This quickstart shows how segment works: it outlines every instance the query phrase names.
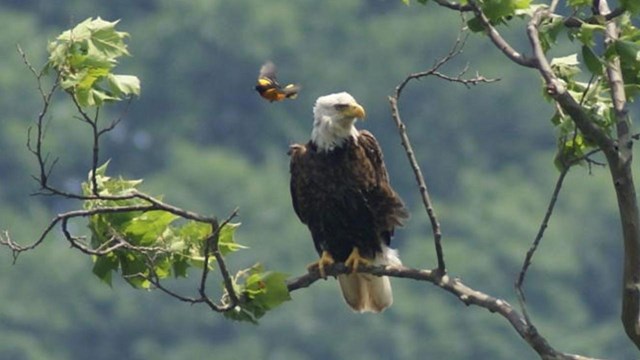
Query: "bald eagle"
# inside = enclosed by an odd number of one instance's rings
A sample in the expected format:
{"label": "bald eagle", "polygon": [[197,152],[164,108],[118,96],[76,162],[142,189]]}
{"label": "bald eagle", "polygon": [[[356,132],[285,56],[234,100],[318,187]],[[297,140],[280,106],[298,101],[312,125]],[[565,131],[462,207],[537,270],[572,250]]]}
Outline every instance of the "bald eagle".
{"label": "bald eagle", "polygon": [[380,146],[374,136],[366,130],[357,130],[354,125],[357,119],[365,119],[365,110],[349,93],[342,92],[319,97],[315,103],[313,128],[310,141],[305,144],[295,144],[290,147],[290,190],[294,209],[302,223],[307,224],[320,259],[309,267],[317,267],[322,277],[325,277],[324,267],[335,262],[343,262],[354,271],[349,274],[338,275],[338,279],[343,296],[348,305],[356,312],[380,312],[391,305],[393,300],[389,278],[354,272],[360,264],[383,265],[401,265],[397,252],[389,247],[394,228],[403,224],[409,215],[402,201],[390,185]]}

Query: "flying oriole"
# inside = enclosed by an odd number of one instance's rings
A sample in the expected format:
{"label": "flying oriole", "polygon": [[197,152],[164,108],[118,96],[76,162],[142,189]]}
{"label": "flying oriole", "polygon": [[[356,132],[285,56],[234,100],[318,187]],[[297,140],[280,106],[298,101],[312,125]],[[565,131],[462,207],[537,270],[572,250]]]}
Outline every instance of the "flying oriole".
{"label": "flying oriole", "polygon": [[283,87],[278,82],[276,78],[276,67],[270,60],[261,67],[255,90],[265,99],[269,100],[270,102],[277,101],[281,101],[287,98],[292,99],[296,98],[300,89],[300,86],[296,84],[289,84]]}

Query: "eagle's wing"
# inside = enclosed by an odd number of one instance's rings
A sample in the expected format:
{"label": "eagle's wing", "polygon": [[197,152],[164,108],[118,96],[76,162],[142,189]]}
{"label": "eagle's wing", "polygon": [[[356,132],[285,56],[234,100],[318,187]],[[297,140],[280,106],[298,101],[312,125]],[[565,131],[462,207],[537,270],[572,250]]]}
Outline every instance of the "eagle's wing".
{"label": "eagle's wing", "polygon": [[295,144],[290,146],[288,154],[290,155],[290,172],[291,176],[290,181],[290,190],[293,207],[295,212],[303,224],[308,224],[308,217],[307,210],[301,204],[305,201],[300,198],[304,196],[304,192],[302,191],[308,179],[305,170],[306,165],[305,162],[305,157],[307,150],[307,146],[305,145]]}
{"label": "eagle's wing", "polygon": [[363,130],[359,132],[358,142],[363,148],[367,157],[372,165],[376,179],[376,187],[368,195],[368,202],[373,206],[374,215],[384,231],[388,232],[389,235],[393,234],[394,227],[403,225],[409,217],[409,213],[399,195],[394,191],[389,182],[388,172],[384,163],[382,151],[375,137],[369,131]]}
{"label": "eagle's wing", "polygon": [[385,166],[381,149],[375,137],[368,130],[361,130],[359,133],[358,141],[363,148],[365,149],[366,155],[374,168],[376,179],[378,186],[389,186],[388,173]]}

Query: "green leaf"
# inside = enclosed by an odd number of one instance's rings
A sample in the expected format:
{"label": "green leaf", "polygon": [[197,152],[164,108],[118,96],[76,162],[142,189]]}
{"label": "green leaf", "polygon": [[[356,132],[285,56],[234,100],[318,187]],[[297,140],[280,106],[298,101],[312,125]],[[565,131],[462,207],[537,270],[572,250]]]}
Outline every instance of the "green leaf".
{"label": "green leaf", "polygon": [[147,263],[141,255],[126,251],[122,251],[117,253],[120,263],[122,275],[129,284],[135,288],[144,289],[150,289],[151,283],[143,277],[138,275],[148,275]]}
{"label": "green leaf", "polygon": [[138,96],[140,93],[140,82],[138,77],[130,75],[118,75],[108,74],[107,79],[109,87],[113,93],[120,97],[125,96],[134,95]]}
{"label": "green leaf", "polygon": [[618,55],[620,59],[622,73],[625,84],[634,85],[640,85],[640,42],[635,42],[624,40],[616,40],[613,45],[607,49],[607,55],[611,56],[612,54],[610,50],[613,48],[613,53]]}
{"label": "green leaf", "polygon": [[174,221],[179,218],[177,215],[164,211],[149,211],[133,218],[125,225],[123,229],[119,229],[126,235],[128,240],[134,245],[149,246],[154,246],[160,239],[163,234],[167,232],[169,225]]}
{"label": "green leaf", "polygon": [[180,238],[189,243],[202,242],[211,232],[211,225],[206,223],[198,222],[191,220],[187,222],[176,231],[176,235]]}
{"label": "green leaf", "polygon": [[617,40],[614,44],[616,53],[621,57],[621,61],[629,63],[635,63],[640,62],[640,44],[634,42],[622,40]]}
{"label": "green leaf", "polygon": [[188,270],[190,266],[190,265],[188,261],[188,258],[180,256],[181,257],[174,257],[174,260],[172,264],[173,268],[173,272],[175,277],[187,277],[188,275],[187,269]]}
{"label": "green leaf", "polygon": [[225,313],[226,317],[239,321],[247,321],[257,324],[257,320],[266,314],[266,312],[291,299],[286,283],[286,274],[277,272],[265,271],[261,264],[257,264],[252,267],[238,273],[235,279],[244,279],[244,283],[234,285],[242,300],[235,309]]}
{"label": "green leaf", "polygon": [[[121,178],[114,179],[105,175],[109,162],[108,160],[106,163],[96,169],[96,181],[98,189],[98,193],[101,195],[127,195],[144,181],[140,180],[125,180]],[[82,183],[81,185],[84,195],[88,196],[93,193],[92,188],[93,185],[92,180],[92,171],[90,171],[87,177],[87,181]],[[84,204],[95,204],[95,201],[88,201]]]}
{"label": "green leaf", "polygon": [[554,160],[554,165],[562,172],[565,168],[584,156],[587,145],[584,138],[579,132],[569,137],[560,139],[558,145],[558,151]]}
{"label": "green leaf", "polygon": [[573,29],[570,33],[570,37],[572,40],[576,38],[583,44],[589,46],[595,46],[595,40],[594,35],[596,31],[604,32],[606,28],[602,25],[596,24],[592,24],[584,23],[578,28]]}
{"label": "green leaf", "polygon": [[227,223],[220,229],[219,236],[219,243],[218,241],[220,251],[223,256],[229,253],[234,252],[241,249],[245,249],[248,247],[235,243],[234,236],[235,230],[242,224],[238,223]]}
{"label": "green leaf", "polygon": [[623,8],[633,14],[636,15],[640,14],[640,2],[637,0],[620,0],[620,2]]}
{"label": "green leaf", "polygon": [[287,275],[283,273],[270,271],[262,274],[259,285],[264,287],[264,291],[256,298],[254,300],[258,301],[263,305],[265,309],[270,310],[291,299],[291,297],[286,284]]}
{"label": "green leaf", "polygon": [[624,89],[625,89],[625,93],[628,101],[633,102],[633,101],[640,93],[640,84],[625,84]]}
{"label": "green leaf", "polygon": [[487,17],[492,23],[514,15],[517,10],[523,10],[529,8],[531,0],[486,0],[481,5],[482,9]]}
{"label": "green leaf", "polygon": [[568,5],[575,8],[577,7],[586,6],[590,6],[592,2],[592,0],[568,0]]}
{"label": "green leaf", "polygon": [[[112,75],[111,71],[115,66],[119,57],[129,55],[124,39],[128,37],[127,33],[114,30],[118,21],[109,22],[98,17],[97,19],[89,18],[82,22],[72,29],[65,31],[48,45],[49,57],[48,67],[56,70],[60,77],[62,87],[74,96],[79,105],[83,107],[100,106],[107,101],[117,101],[131,95],[140,95],[140,82],[135,76],[125,75]],[[107,86],[111,91],[104,90]]]}
{"label": "green leaf", "polygon": [[472,18],[467,21],[467,26],[469,30],[476,33],[484,31],[484,26],[480,18],[476,16]]}
{"label": "green leaf", "polygon": [[[552,45],[556,43],[558,35],[565,29],[563,19],[559,17],[553,17],[541,24],[539,32],[540,36],[541,44],[545,53],[550,49]],[[536,9],[540,7],[540,5],[531,5],[530,9],[531,8]]]}
{"label": "green leaf", "polygon": [[603,70],[604,66],[598,57],[589,46],[583,45],[582,48],[582,56],[586,65],[587,69],[593,74],[598,75],[603,75]]}
{"label": "green leaf", "polygon": [[102,256],[94,256],[94,265],[92,271],[99,279],[110,286],[112,285],[112,271],[116,271],[119,266],[119,262],[117,258],[114,253],[110,253]]}
{"label": "green leaf", "polygon": [[576,53],[571,55],[557,58],[553,58],[550,63],[551,67],[555,74],[561,78],[566,80],[571,78],[575,75],[580,72],[579,63]]}

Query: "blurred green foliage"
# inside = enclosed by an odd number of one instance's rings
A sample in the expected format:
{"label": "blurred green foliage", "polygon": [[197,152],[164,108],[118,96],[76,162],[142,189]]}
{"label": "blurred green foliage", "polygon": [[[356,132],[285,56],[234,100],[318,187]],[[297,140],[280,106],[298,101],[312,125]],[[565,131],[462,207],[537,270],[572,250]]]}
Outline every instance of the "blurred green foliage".
{"label": "blurred green foliage", "polygon": [[[38,188],[29,178],[37,169],[26,147],[26,133],[40,109],[34,81],[14,49],[18,42],[35,65],[47,61],[46,45],[62,31],[85,18],[100,16],[131,34],[128,49],[134,56],[120,59],[121,72],[138,76],[145,90],[104,144],[101,162],[111,158],[110,172],[128,178],[144,178],[143,191],[164,195],[164,201],[206,214],[223,216],[239,205],[243,226],[235,231],[236,240],[250,248],[230,261],[233,272],[260,262],[269,268],[297,276],[316,256],[307,231],[292,212],[288,191],[288,144],[307,140],[311,125],[311,108],[316,96],[343,90],[351,92],[371,115],[361,126],[371,130],[381,142],[393,183],[413,211],[413,219],[394,239],[406,266],[434,267],[434,256],[430,233],[405,156],[391,123],[387,97],[408,73],[429,68],[436,58],[447,52],[456,35],[460,16],[435,7],[392,0],[263,1],[157,0],[103,2],[70,0],[61,4],[43,0],[1,0],[0,19],[10,31],[0,32],[0,78],[2,119],[0,127],[0,229],[8,229],[15,240],[25,243],[36,238],[41,228],[56,213],[79,205],[53,198],[27,197]],[[53,236],[42,247],[21,257],[14,267],[9,251],[0,252],[0,355],[12,359],[137,359],[214,358],[229,359],[427,358],[466,359],[537,359],[504,320],[479,308],[466,308],[459,301],[429,284],[393,279],[395,304],[380,316],[352,314],[341,300],[335,281],[322,282],[292,294],[292,301],[271,311],[255,326],[230,321],[204,307],[187,306],[161,294],[132,291],[122,280],[113,279],[113,289],[102,285],[91,272],[92,261]],[[471,285],[516,304],[512,284],[542,218],[558,171],[553,167],[557,132],[549,122],[555,110],[541,98],[537,74],[509,64],[482,36],[471,36],[462,58],[445,69],[455,74],[468,62],[485,76],[502,78],[497,84],[468,89],[431,79],[409,85],[399,104],[443,225],[445,254],[452,274],[461,277]],[[606,169],[583,167],[572,170],[525,286],[533,319],[552,343],[564,351],[608,358],[632,358],[636,354],[624,335],[618,319],[621,242],[614,198]],[[51,110],[46,141],[52,157],[60,157],[51,181],[64,188],[78,191],[90,165],[90,132],[72,117],[74,109],[61,100]],[[304,86],[298,100],[270,105],[252,91],[259,67],[268,58],[278,64],[282,77]],[[517,26],[500,29],[508,39],[524,39]],[[198,285],[179,280],[170,285],[189,291]],[[75,221],[75,231],[89,233],[86,222]],[[561,50],[570,40],[563,35],[555,38]],[[102,116],[117,118],[122,110],[115,108]],[[620,42],[615,50],[624,55],[628,44]],[[259,281],[247,274],[246,287]]]}

